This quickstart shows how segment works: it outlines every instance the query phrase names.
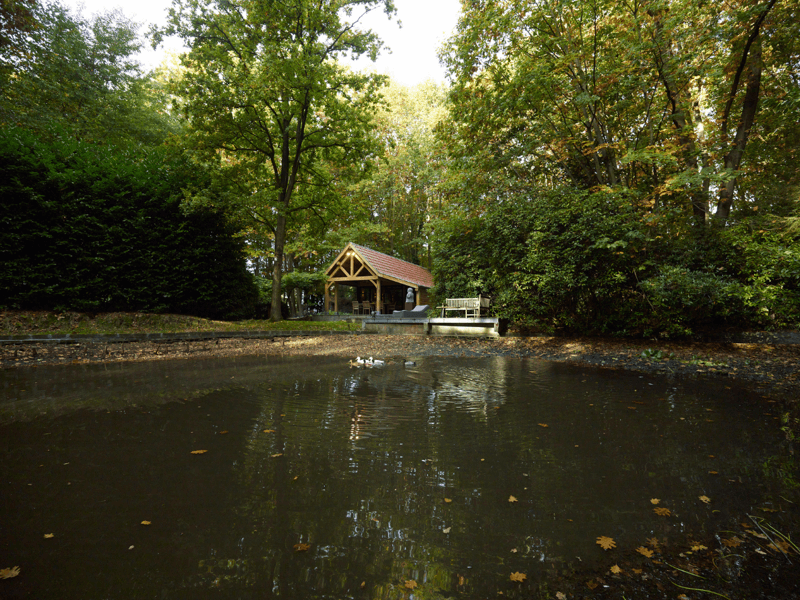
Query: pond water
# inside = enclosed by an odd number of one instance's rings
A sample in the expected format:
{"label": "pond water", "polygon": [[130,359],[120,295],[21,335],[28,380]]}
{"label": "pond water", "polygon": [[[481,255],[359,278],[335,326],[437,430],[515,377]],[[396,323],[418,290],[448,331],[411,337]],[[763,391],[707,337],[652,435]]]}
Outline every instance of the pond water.
{"label": "pond water", "polygon": [[[759,508],[770,509],[783,492],[763,471],[776,449],[778,421],[765,401],[725,383],[668,379],[515,358],[421,358],[412,366],[399,361],[382,368],[356,369],[340,358],[286,359],[255,358],[14,369],[0,373],[0,569],[20,565],[20,577],[0,581],[0,597],[59,598],[377,598],[515,597],[569,571],[572,565],[614,564],[596,543],[598,536],[614,537],[619,552],[641,546],[649,536],[677,545],[715,532]],[[527,574],[523,587],[508,580],[513,571]],[[671,516],[656,515],[651,500],[657,498]]]}

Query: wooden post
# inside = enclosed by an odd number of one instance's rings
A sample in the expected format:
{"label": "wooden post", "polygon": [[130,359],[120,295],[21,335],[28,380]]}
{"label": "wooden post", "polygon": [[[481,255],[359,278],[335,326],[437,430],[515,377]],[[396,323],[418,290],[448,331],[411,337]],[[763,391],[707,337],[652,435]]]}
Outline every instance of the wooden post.
{"label": "wooden post", "polygon": [[338,284],[334,284],[334,312],[338,314],[339,310],[338,307],[338,292],[339,286]]}
{"label": "wooden post", "polygon": [[377,281],[377,296],[376,303],[377,311],[381,313],[381,316],[383,313],[382,309],[381,292],[381,285],[380,278],[378,278]]}
{"label": "wooden post", "polygon": [[329,299],[330,297],[329,290],[331,283],[330,281],[327,281],[324,288],[324,312],[326,315],[329,309]]}

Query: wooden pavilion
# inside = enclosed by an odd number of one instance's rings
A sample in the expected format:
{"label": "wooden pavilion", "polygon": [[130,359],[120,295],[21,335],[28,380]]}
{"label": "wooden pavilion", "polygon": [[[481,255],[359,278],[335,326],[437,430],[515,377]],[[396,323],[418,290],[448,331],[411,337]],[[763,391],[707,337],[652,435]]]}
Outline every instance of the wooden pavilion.
{"label": "wooden pavilion", "polygon": [[325,305],[326,311],[330,306],[330,295],[333,291],[333,311],[339,312],[339,285],[355,286],[356,290],[352,311],[357,314],[369,314],[376,310],[384,314],[391,314],[393,310],[403,310],[408,288],[413,288],[415,297],[415,305],[428,304],[428,289],[433,286],[433,277],[427,269],[351,242],[345,247],[325,272],[328,278],[325,288]]}

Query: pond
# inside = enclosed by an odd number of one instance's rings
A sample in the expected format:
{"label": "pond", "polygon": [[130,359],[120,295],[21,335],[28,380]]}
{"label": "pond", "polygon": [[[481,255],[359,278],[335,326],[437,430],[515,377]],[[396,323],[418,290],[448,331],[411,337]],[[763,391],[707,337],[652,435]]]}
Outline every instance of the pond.
{"label": "pond", "polygon": [[[760,510],[775,511],[785,491],[764,472],[776,452],[779,422],[767,402],[728,383],[671,379],[507,357],[463,358],[427,357],[408,365],[400,359],[381,368],[353,368],[342,358],[248,358],[10,369],[0,373],[0,568],[20,566],[20,576],[0,581],[0,597],[60,598],[376,598],[521,597],[566,575],[577,565],[608,569],[616,559],[596,543],[600,536],[613,538],[617,551],[647,561],[632,551],[656,537],[661,543],[690,544]],[[781,526],[790,528],[797,511],[780,513]],[[510,581],[511,573],[525,573],[524,583]]]}

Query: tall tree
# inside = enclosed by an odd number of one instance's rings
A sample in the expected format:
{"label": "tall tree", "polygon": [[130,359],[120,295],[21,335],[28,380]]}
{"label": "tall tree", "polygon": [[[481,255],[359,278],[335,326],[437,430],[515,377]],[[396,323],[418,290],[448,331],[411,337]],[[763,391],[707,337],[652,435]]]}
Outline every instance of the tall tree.
{"label": "tall tree", "polygon": [[274,245],[271,320],[280,320],[281,280],[289,220],[326,202],[327,188],[343,168],[358,174],[380,148],[372,131],[372,115],[381,103],[380,90],[386,77],[354,72],[337,62],[344,57],[377,56],[382,44],[374,33],[359,26],[362,16],[381,7],[390,17],[394,10],[393,0],[176,0],[170,12],[168,28],[156,33],[156,42],[165,34],[181,36],[190,49],[182,58],[184,73],[175,83],[175,90],[182,100],[181,107],[193,129],[197,146],[213,154],[221,153],[232,172],[238,176],[243,198],[255,220],[270,230]]}
{"label": "tall tree", "polygon": [[[537,1],[480,0],[463,3],[464,14],[444,56],[454,80],[452,134],[467,155],[484,155],[487,163],[515,178],[525,178],[549,185],[565,183],[585,189],[601,186],[635,189],[642,195],[645,210],[678,209],[697,224],[707,223],[712,192],[717,189],[716,219],[724,222],[729,216],[735,193],[743,200],[748,194],[737,187],[740,173],[747,168],[745,149],[758,125],[757,112],[761,97],[781,94],[785,70],[795,70],[800,55],[794,42],[799,31],[796,4],[785,0],[734,0],[721,6],[689,0],[549,0]],[[794,120],[794,111],[782,118]]]}

